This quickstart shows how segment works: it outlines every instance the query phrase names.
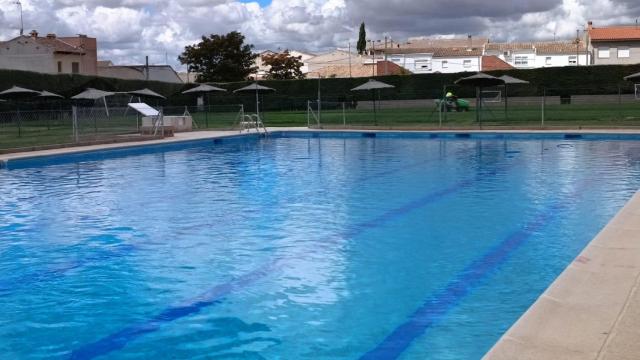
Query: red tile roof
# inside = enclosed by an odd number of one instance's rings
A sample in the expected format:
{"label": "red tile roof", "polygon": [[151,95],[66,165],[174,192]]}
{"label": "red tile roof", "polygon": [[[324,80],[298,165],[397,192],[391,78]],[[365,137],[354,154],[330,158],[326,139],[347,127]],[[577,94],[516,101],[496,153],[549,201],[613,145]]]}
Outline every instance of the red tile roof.
{"label": "red tile roof", "polygon": [[482,56],[482,67],[481,71],[506,70],[513,69],[514,67],[502,60],[496,56]]}
{"label": "red tile roof", "polygon": [[621,41],[636,40],[640,40],[640,28],[633,26],[613,26],[615,27],[597,28],[592,28],[588,30],[591,41]]}

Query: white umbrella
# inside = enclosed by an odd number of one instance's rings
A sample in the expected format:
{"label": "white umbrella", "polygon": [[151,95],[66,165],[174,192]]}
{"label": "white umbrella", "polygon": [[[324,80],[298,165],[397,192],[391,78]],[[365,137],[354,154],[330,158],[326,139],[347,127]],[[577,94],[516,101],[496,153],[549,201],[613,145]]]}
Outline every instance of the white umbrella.
{"label": "white umbrella", "polygon": [[96,100],[110,96],[112,96],[116,94],[115,92],[110,92],[96,89],[92,88],[87,88],[86,90],[76,95],[71,97],[71,99],[78,100]]}
{"label": "white umbrella", "polygon": [[208,117],[210,102],[209,94],[212,92],[226,92],[227,90],[221,88],[206,84],[203,84],[191,89],[182,92],[182,94],[207,94],[207,110],[205,113],[205,120],[206,126],[208,129]]}
{"label": "white umbrella", "polygon": [[259,106],[259,94],[260,92],[271,91],[276,91],[275,89],[260,85],[256,82],[249,85],[239,89],[235,90],[234,89],[234,93],[243,92],[254,92],[255,90],[256,100],[256,114],[260,119]]}
{"label": "white umbrella", "polygon": [[375,96],[375,90],[390,88],[395,88],[395,86],[373,79],[369,79],[369,81],[350,90],[353,91],[372,91],[373,102],[374,120],[374,124],[377,125],[376,101]]}
{"label": "white umbrella", "polygon": [[529,84],[529,82],[527,81],[512,77],[508,75],[504,75],[498,78],[504,80],[505,95],[504,93],[505,105],[505,118],[508,118],[508,86],[511,85],[525,84]]}
{"label": "white umbrella", "polygon": [[126,92],[131,95],[135,95],[141,97],[145,97],[162,99],[166,99],[166,97],[151,90],[147,88],[143,88],[145,89],[130,91]]}
{"label": "white umbrella", "polygon": [[40,95],[40,92],[35,90],[28,89],[16,86],[14,86],[9,89],[0,92],[0,97],[8,98],[25,97],[34,97]]}
{"label": "white umbrella", "polygon": [[182,94],[201,93],[216,92],[214,91],[222,92],[226,92],[227,90],[217,87],[205,84],[202,84],[196,87],[182,92]]}
{"label": "white umbrella", "polygon": [[43,98],[59,98],[63,99],[64,97],[64,96],[51,92],[43,90],[43,91],[40,92],[40,96],[39,94],[38,97]]}
{"label": "white umbrella", "polygon": [[482,108],[482,99],[481,95],[483,87],[489,87],[503,85],[505,84],[505,80],[483,73],[479,72],[477,74],[467,77],[461,78],[455,81],[455,84],[472,86],[476,87],[477,100],[476,109],[476,118],[477,122],[481,125],[481,121],[480,112]]}
{"label": "white umbrella", "polygon": [[22,129],[22,120],[20,112],[19,105],[17,100],[22,99],[29,98],[33,98],[41,94],[40,92],[33,90],[20,87],[14,86],[9,89],[0,92],[0,97],[15,99],[16,101],[17,110],[18,132],[18,137],[21,137]]}

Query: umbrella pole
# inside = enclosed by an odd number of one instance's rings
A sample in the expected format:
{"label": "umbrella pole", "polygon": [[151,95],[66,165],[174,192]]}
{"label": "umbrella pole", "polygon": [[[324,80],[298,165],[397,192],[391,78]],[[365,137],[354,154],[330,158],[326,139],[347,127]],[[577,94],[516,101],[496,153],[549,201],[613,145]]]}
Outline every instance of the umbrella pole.
{"label": "umbrella pole", "polygon": [[508,85],[505,83],[505,103],[505,120],[508,121]]}
{"label": "umbrella pole", "polygon": [[479,123],[480,121],[481,102],[480,99],[480,88],[478,87],[476,87],[476,122]]}
{"label": "umbrella pole", "polygon": [[259,93],[256,85],[256,115],[258,119],[259,120],[260,120],[259,103]]}
{"label": "umbrella pole", "polygon": [[18,137],[21,137],[21,116],[19,108],[17,108],[17,114],[18,132]]}
{"label": "umbrella pole", "polygon": [[205,112],[205,122],[206,128],[209,128],[208,117],[209,109],[210,97],[209,99],[209,94],[208,92],[206,97]]}
{"label": "umbrella pole", "polygon": [[374,117],[374,126],[377,126],[377,118],[376,107],[375,90],[372,90],[373,109]]}

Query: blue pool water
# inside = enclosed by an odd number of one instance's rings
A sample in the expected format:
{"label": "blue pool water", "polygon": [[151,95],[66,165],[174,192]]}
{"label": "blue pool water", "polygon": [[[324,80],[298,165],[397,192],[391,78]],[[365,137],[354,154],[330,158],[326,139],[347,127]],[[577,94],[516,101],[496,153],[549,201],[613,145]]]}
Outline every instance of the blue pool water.
{"label": "blue pool water", "polygon": [[604,137],[581,139],[572,136],[502,135],[352,134],[282,133],[266,138],[227,139],[11,162],[0,173],[0,341],[1,358],[30,358],[327,359],[474,359],[480,358],[640,187],[640,139]]}

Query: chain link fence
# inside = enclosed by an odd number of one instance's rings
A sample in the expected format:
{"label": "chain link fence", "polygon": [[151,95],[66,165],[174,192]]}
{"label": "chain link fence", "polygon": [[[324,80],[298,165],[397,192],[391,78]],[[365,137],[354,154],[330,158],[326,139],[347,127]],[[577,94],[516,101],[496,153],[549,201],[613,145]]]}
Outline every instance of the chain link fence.
{"label": "chain link fence", "polygon": [[[348,101],[325,101],[309,100],[304,121],[306,126],[314,128],[353,128],[364,127],[441,129],[454,128],[503,128],[545,129],[562,128],[574,129],[585,128],[597,128],[640,127],[640,102],[635,93],[601,94],[585,89],[539,88],[540,95],[504,97],[504,88],[482,89],[482,105],[479,110],[477,98],[446,99],[444,94],[455,91],[454,87],[445,88],[441,98],[388,100]],[[291,117],[291,112],[270,112],[269,117]],[[267,120],[267,126],[271,125]]]}
{"label": "chain link fence", "polygon": [[[371,93],[322,94],[322,101],[283,94],[260,95],[261,117],[265,125],[270,127],[351,128],[412,129],[547,129],[612,128],[640,128],[640,100],[633,87],[620,86],[617,91],[609,89],[539,87],[531,85],[509,86],[507,98],[503,87],[482,89],[483,100],[480,112],[473,89],[450,86],[443,87],[440,91],[403,93],[392,89]],[[125,99],[117,103],[77,106],[77,131],[75,131],[71,106],[54,110],[0,111],[0,152],[32,147],[140,139],[141,116],[125,105],[131,99]],[[245,115],[255,113],[255,103],[237,104],[215,104],[216,99],[212,97],[213,105],[187,106],[152,106],[162,108],[164,116],[177,116],[190,115],[193,120],[193,130],[224,130],[239,129],[238,125]],[[444,95],[449,92],[463,96],[454,103]]]}

